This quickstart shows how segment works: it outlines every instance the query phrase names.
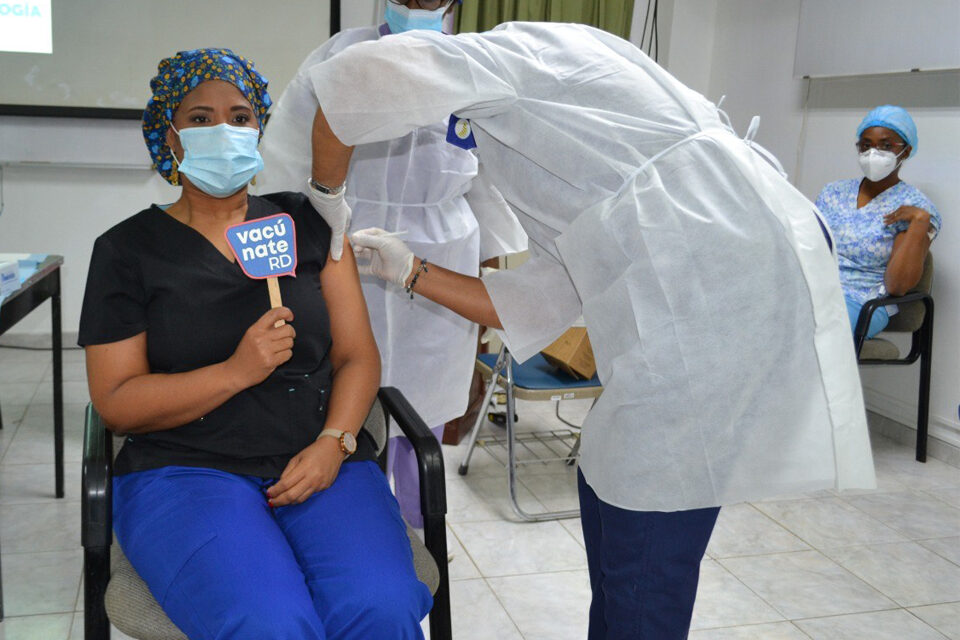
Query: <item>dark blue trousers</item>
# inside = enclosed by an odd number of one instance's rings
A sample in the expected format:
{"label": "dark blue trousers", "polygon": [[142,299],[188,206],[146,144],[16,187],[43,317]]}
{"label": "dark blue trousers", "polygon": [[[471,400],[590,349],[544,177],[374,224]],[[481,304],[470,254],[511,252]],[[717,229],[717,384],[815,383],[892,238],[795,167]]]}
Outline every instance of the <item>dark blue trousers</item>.
{"label": "dark blue trousers", "polygon": [[168,467],[114,477],[114,529],[122,549],[171,620],[192,640],[417,640],[423,638],[419,623],[432,606],[430,591],[416,577],[409,540],[396,502],[384,476],[374,462],[344,463],[334,484],[300,504],[270,509],[263,492],[273,481],[202,468]]}
{"label": "dark blue trousers", "polygon": [[687,638],[697,590],[700,565],[719,512],[719,507],[673,512],[647,512],[626,510],[601,501],[587,483],[582,474],[578,474],[581,515],[592,593],[588,640],[681,640]]}

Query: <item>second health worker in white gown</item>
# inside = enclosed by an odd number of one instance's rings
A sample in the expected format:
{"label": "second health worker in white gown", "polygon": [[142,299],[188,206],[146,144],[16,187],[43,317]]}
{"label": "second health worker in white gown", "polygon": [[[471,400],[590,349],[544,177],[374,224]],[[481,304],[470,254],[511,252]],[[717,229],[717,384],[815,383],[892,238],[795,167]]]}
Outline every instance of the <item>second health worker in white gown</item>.
{"label": "second health worker in white gown", "polygon": [[[401,233],[406,244],[430,262],[464,274],[478,275],[480,262],[492,257],[526,250],[526,236],[499,192],[486,179],[474,153],[446,142],[447,118],[440,117],[397,138],[363,145],[356,149],[346,185],[346,200],[352,210],[351,230],[375,227]],[[450,311],[369,276],[362,278],[363,291],[382,360],[382,385],[398,387],[438,437],[443,424],[465,413],[477,346],[477,325]],[[400,30],[429,29],[440,31],[442,17],[451,7],[450,0],[418,3],[432,7],[432,11],[418,10],[416,1],[400,5],[389,0],[385,3],[387,23],[342,31],[310,54],[277,102],[260,146],[266,168],[258,177],[259,192],[290,190],[308,193],[307,178],[311,172],[311,127],[319,103],[312,73],[316,66],[358,43],[378,40]],[[420,526],[417,468],[413,455],[403,455],[392,465],[403,514],[412,526]],[[403,82],[395,77],[387,82]],[[391,450],[404,452],[402,446]]]}

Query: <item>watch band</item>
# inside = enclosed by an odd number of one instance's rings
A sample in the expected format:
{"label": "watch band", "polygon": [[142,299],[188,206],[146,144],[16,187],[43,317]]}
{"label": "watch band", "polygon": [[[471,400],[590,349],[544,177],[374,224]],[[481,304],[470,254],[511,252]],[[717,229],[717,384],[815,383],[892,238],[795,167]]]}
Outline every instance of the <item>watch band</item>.
{"label": "watch band", "polygon": [[310,186],[314,189],[328,195],[338,195],[345,190],[345,183],[342,184],[336,187],[330,187],[321,183],[320,183],[311,177],[309,181]]}

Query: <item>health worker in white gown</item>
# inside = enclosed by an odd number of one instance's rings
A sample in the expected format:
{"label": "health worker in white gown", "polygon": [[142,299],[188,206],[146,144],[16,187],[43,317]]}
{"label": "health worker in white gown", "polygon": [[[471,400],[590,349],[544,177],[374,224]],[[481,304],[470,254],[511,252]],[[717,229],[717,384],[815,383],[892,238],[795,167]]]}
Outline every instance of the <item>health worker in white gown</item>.
{"label": "health worker in white gown", "polygon": [[513,355],[523,361],[551,342],[583,313],[605,390],[583,425],[580,487],[581,515],[593,593],[589,638],[685,638],[696,591],[699,565],[720,505],[818,489],[874,487],[875,479],[861,391],[831,239],[812,203],[795,190],[754,143],[737,137],[710,101],[680,83],[630,43],[600,30],[573,24],[507,23],[485,33],[448,36],[417,32],[359,44],[311,70],[320,106],[315,118],[313,176],[336,185],[346,172],[353,146],[393,138],[452,113],[470,123],[480,160],[528,233],[532,259],[521,267],[476,279],[428,265],[426,272],[401,238],[369,232],[352,235],[355,250],[368,260],[367,270],[412,290],[485,325],[500,327]]}
{"label": "health worker in white gown", "polygon": [[[467,275],[478,275],[480,262],[492,257],[526,250],[526,237],[503,198],[478,169],[477,158],[469,151],[445,142],[448,113],[397,138],[358,146],[346,184],[346,202],[352,211],[351,229],[375,227],[401,233],[407,245],[430,262]],[[361,283],[382,361],[381,385],[398,387],[439,438],[445,422],[461,416],[466,409],[477,347],[477,324],[424,299],[415,298],[373,276],[365,276]],[[310,54],[277,102],[260,146],[266,168],[257,178],[258,192],[297,191],[312,194],[307,182],[311,167],[311,129],[318,104],[312,69],[358,42],[372,41],[409,28],[440,30],[443,18],[455,5],[450,0],[397,3],[386,1],[384,25],[343,30]],[[390,460],[397,497],[406,520],[414,527],[422,527],[417,463],[404,437],[395,434]],[[324,205],[323,194],[313,197]]]}

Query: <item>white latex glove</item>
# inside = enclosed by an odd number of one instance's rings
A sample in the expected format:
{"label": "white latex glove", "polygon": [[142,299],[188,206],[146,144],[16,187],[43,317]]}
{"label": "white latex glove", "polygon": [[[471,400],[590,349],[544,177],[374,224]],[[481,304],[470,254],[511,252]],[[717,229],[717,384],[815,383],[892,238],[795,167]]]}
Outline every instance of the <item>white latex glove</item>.
{"label": "white latex glove", "polygon": [[405,282],[413,270],[414,255],[403,241],[382,229],[376,228],[369,228],[354,232],[351,236],[351,242],[355,256],[366,262],[358,263],[358,269],[361,274],[368,275],[374,275],[388,282],[394,283],[401,287],[405,287]]}
{"label": "white latex glove", "polygon": [[346,204],[343,190],[337,195],[327,194],[315,189],[308,178],[307,182],[309,199],[315,209],[331,228],[331,237],[330,256],[335,261],[339,261],[342,257],[344,237],[349,226],[352,214],[350,207]]}

